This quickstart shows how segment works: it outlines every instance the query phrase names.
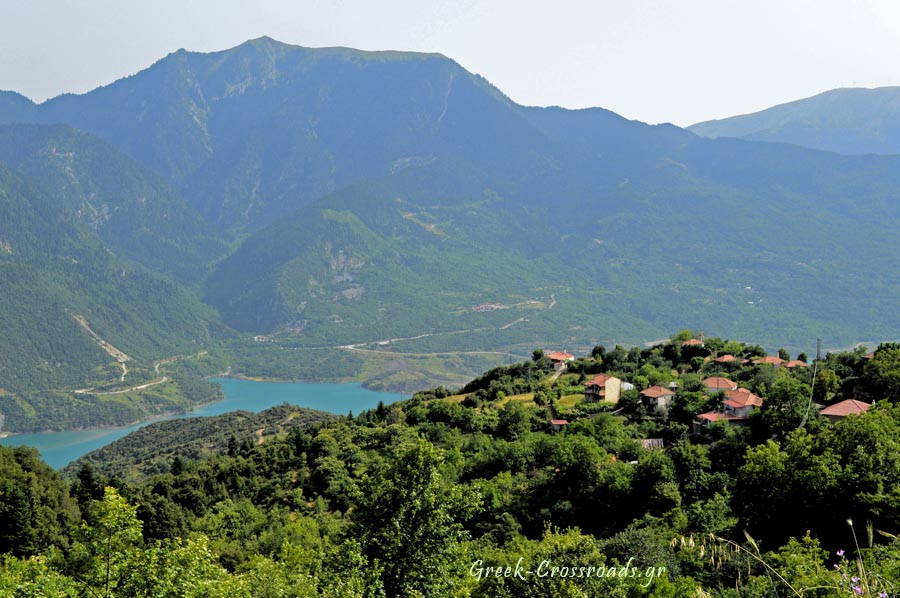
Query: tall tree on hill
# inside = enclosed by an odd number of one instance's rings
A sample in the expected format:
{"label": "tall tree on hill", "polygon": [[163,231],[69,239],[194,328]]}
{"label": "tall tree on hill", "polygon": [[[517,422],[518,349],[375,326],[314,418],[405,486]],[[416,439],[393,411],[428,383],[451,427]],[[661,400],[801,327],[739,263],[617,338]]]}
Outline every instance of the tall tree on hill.
{"label": "tall tree on hill", "polygon": [[383,582],[389,596],[395,597],[419,594],[427,596],[439,595],[450,582],[451,554],[457,543],[465,535],[459,519],[474,513],[478,497],[459,486],[448,486],[440,472],[443,459],[441,452],[425,440],[417,440],[399,447],[385,469],[370,477],[362,502],[355,517],[358,535],[368,558],[383,567]]}

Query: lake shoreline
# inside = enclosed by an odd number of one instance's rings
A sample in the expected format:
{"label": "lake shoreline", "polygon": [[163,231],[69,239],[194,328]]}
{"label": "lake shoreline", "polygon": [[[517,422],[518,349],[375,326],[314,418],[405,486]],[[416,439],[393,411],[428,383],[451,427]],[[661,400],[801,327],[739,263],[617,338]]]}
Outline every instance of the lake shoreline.
{"label": "lake shoreline", "polygon": [[110,432],[143,424],[150,424],[182,415],[188,415],[193,411],[224,401],[225,397],[219,399],[196,404],[190,410],[170,411],[157,414],[147,418],[142,418],[121,424],[66,428],[57,430],[52,429],[21,431],[12,431],[0,432],[0,439],[12,438],[17,436],[26,435],[31,435],[52,434],[66,432],[97,432],[108,431]]}
{"label": "lake shoreline", "polygon": [[[68,428],[18,431],[0,431],[0,440],[22,435],[35,434],[51,434],[63,432],[92,432],[113,431],[142,424],[149,424],[172,417],[183,415],[189,417],[192,412],[225,400],[225,396],[216,400],[199,403],[193,406],[189,410],[177,411],[170,411],[120,424]],[[223,378],[262,383],[303,384],[359,384],[361,388],[372,392],[391,393],[407,396],[412,396],[412,392],[400,387],[370,387],[364,381],[348,379],[302,379],[255,376],[228,371],[208,376],[206,380],[213,380],[217,378]],[[205,417],[201,415],[196,417]]]}
{"label": "lake shoreline", "polygon": [[389,404],[409,397],[403,394],[372,391],[364,388],[357,382],[337,384],[301,382],[297,383],[279,382],[264,383],[232,376],[224,377],[220,375],[210,379],[222,387],[222,399],[195,405],[189,410],[180,410],[166,414],[157,414],[128,425],[96,426],[81,430],[30,432],[17,433],[0,440],[0,444],[7,446],[25,445],[36,448],[47,463],[56,469],[60,469],[87,453],[100,448],[148,425],[173,419],[202,418],[238,411],[257,413],[277,405],[286,404],[341,415],[374,409],[379,403]]}
{"label": "lake shoreline", "polygon": [[256,376],[240,373],[227,372],[209,377],[212,378],[229,378],[256,382],[271,383],[304,383],[327,384],[359,384],[363,388],[375,392],[381,392],[396,393],[410,396],[422,388],[412,391],[408,388],[401,385],[375,386],[370,385],[368,380],[364,380],[356,378],[284,378],[261,376]]}

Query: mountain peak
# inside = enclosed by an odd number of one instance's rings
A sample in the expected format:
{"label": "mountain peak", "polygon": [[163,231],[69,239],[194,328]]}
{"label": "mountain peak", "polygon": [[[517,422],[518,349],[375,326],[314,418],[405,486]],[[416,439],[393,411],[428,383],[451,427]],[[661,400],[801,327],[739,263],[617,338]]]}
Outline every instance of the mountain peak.
{"label": "mountain peak", "polygon": [[784,142],[844,154],[900,154],[900,86],[886,86],[873,88],[850,87],[833,89],[805,98],[780,104],[757,112],[694,124],[688,128],[698,135],[708,137],[736,137],[756,141]]}
{"label": "mountain peak", "polygon": [[13,91],[0,90],[0,113],[5,121],[14,122],[27,119],[35,105],[33,101],[21,94]]}
{"label": "mountain peak", "polygon": [[255,48],[271,48],[275,47],[290,48],[303,48],[305,47],[295,44],[291,44],[277,40],[267,35],[264,35],[259,37],[250,39],[247,40],[235,47],[235,49],[244,47]]}

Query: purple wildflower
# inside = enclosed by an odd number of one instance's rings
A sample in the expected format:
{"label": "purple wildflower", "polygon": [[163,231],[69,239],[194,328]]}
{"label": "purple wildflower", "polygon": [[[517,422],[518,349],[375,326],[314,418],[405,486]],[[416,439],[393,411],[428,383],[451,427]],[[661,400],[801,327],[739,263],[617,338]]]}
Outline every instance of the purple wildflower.
{"label": "purple wildflower", "polygon": [[841,549],[836,552],[836,556],[843,557],[845,553],[846,552],[842,549]]}
{"label": "purple wildflower", "polygon": [[863,593],[863,589],[859,586],[853,586],[853,591],[858,595],[864,594]]}
{"label": "purple wildflower", "polygon": [[851,578],[851,580],[854,584],[858,582],[859,582],[859,577],[854,576],[854,577]]}
{"label": "purple wildflower", "polygon": [[888,598],[888,596],[887,592],[883,591],[879,593],[879,598]]}

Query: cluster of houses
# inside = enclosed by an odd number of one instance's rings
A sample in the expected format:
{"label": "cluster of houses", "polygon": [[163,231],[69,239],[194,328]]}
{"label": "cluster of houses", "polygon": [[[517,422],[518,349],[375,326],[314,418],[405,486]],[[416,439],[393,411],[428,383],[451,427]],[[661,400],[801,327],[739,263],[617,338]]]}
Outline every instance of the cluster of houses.
{"label": "cluster of houses", "polygon": [[[763,405],[764,399],[726,377],[712,376],[703,380],[704,391],[710,394],[722,393],[722,401],[717,409],[697,415],[694,424],[694,432],[701,432],[716,422],[723,421],[733,425],[744,425],[752,412]],[[622,392],[635,387],[631,384],[609,374],[599,374],[584,382],[584,395],[586,402],[606,401],[614,404],[618,402]],[[655,385],[641,391],[639,395],[645,405],[661,415],[665,415],[676,395],[677,384],[673,382],[666,386]],[[863,413],[870,408],[871,404],[853,399],[848,399],[822,409],[819,413],[834,422],[849,415]],[[776,356],[767,356],[752,360],[752,364],[789,368],[808,367],[807,362],[800,360],[786,360]],[[557,371],[564,370],[575,357],[570,353],[555,351],[547,355]],[[724,364],[734,362],[746,364],[751,361],[728,354],[716,357],[713,361]],[[567,426],[568,420],[554,418],[550,423],[553,430],[558,431]],[[702,339],[690,339],[683,342],[682,346],[703,346]]]}
{"label": "cluster of houses", "polygon": [[[768,364],[777,367],[795,368],[798,367],[808,367],[807,363],[801,360],[784,360],[777,356],[768,356],[752,360],[753,364]],[[714,359],[713,361],[720,364],[737,363],[745,365],[751,362],[751,360],[739,358],[729,354],[725,354]]]}

